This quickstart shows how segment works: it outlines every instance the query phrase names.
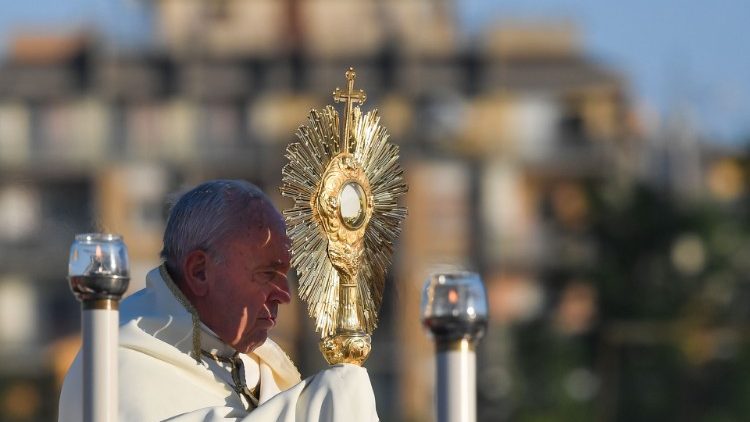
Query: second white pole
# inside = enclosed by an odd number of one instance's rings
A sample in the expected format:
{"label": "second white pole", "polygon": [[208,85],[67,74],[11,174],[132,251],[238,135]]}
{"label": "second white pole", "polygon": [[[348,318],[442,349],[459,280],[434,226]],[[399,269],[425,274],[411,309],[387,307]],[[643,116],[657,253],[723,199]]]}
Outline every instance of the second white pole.
{"label": "second white pole", "polygon": [[439,345],[436,356],[437,376],[437,422],[476,422],[476,356],[473,345],[469,340],[464,339],[458,341]]}

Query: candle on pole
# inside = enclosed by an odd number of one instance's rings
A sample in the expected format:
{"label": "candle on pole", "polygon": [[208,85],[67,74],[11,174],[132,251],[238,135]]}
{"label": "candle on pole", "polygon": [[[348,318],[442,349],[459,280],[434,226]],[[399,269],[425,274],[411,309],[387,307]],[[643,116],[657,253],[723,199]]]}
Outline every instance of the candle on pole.
{"label": "candle on pole", "polygon": [[421,307],[423,324],[428,330],[436,345],[436,357],[437,381],[436,386],[437,422],[476,422],[476,361],[475,346],[484,333],[487,323],[487,303],[485,291],[481,279],[476,273],[467,272],[433,274],[426,282],[423,290]]}
{"label": "candle on pole", "polygon": [[84,422],[113,422],[117,420],[117,359],[119,308],[119,301],[127,289],[129,281],[129,271],[127,249],[120,236],[110,234],[91,233],[77,235],[71,247],[68,274],[71,289],[82,305],[83,403]]}

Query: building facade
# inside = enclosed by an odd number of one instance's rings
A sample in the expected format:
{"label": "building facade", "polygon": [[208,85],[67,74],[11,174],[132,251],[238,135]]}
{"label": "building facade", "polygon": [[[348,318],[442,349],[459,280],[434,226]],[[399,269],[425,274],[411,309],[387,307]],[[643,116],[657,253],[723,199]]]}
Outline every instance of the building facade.
{"label": "building facade", "polygon": [[[330,91],[344,83],[343,70],[353,65],[368,99],[363,108],[378,108],[393,141],[399,145],[410,190],[405,200],[409,214],[386,289],[386,299],[369,366],[382,420],[424,421],[432,419],[433,351],[419,320],[420,289],[429,272],[446,265],[467,267],[483,274],[490,301],[491,327],[480,354],[480,420],[507,419],[511,388],[503,383],[514,354],[503,346],[509,325],[534,318],[542,309],[551,271],[589,266],[596,257],[585,231],[589,205],[584,194],[586,185],[604,179],[630,180],[638,141],[626,87],[620,75],[588,57],[574,26],[567,23],[502,23],[475,39],[461,34],[452,1],[227,0],[212,2],[161,0],[153,3],[158,38],[148,50],[115,49],[90,34],[67,36],[25,36],[14,40],[0,70],[0,214],[10,223],[0,228],[0,303],[14,303],[0,310],[21,316],[28,328],[0,327],[0,351],[9,380],[24,378],[16,362],[28,362],[42,381],[57,370],[50,362],[71,358],[60,345],[78,330],[78,307],[64,280],[67,251],[75,233],[95,230],[122,233],[129,248],[133,270],[132,290],[139,288],[148,269],[157,264],[169,194],[208,178],[244,178],[261,186],[282,209],[288,206],[278,193],[285,148],[310,109],[331,103]],[[300,304],[285,308],[277,336],[306,374],[323,367],[323,360],[307,352],[318,340]],[[567,278],[551,288],[566,291],[572,305],[596,306],[585,281]],[[54,405],[39,405],[34,415],[53,416]],[[49,353],[29,354],[55,344]],[[569,330],[584,329],[576,319]]]}

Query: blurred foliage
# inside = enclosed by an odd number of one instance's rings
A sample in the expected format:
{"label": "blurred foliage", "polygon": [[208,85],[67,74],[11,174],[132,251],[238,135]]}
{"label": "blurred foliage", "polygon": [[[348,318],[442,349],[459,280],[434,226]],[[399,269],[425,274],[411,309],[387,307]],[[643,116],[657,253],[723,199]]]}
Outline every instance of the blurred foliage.
{"label": "blurred foliage", "polygon": [[[481,420],[557,421],[615,420],[620,421],[746,421],[750,408],[746,398],[750,392],[750,356],[748,299],[750,295],[750,222],[747,218],[749,203],[741,199],[730,203],[686,199],[647,185],[619,186],[601,182],[587,184],[586,190],[591,209],[589,223],[576,234],[594,243],[595,257],[592,263],[545,270],[539,275],[543,284],[548,287],[546,312],[531,322],[508,327],[513,346],[512,361],[514,385],[508,397],[500,402],[480,398]],[[597,292],[595,322],[584,332],[566,333],[557,327],[555,310],[560,292],[572,280],[586,280]],[[492,412],[493,408],[506,407],[504,412]]]}

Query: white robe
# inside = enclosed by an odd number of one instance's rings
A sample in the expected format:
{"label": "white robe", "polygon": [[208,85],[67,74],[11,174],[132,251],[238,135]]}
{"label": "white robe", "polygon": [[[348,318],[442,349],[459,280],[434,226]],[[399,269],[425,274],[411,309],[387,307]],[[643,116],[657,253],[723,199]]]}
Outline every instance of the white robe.
{"label": "white robe", "polygon": [[[192,317],[170,291],[156,269],[148,273],[146,287],[121,303],[118,356],[119,386],[119,422],[164,420],[184,422],[233,421],[257,422],[270,421],[348,421],[354,418],[362,422],[378,421],[374,396],[367,372],[364,368],[346,364],[332,367],[302,381],[296,368],[279,346],[270,339],[248,355],[242,356],[247,384],[253,386],[260,380],[259,406],[248,413],[244,400],[231,387],[231,373],[222,364],[204,358],[200,365],[188,354],[192,347]],[[65,379],[59,403],[59,422],[82,421],[82,360],[79,352]],[[201,345],[204,350],[225,352],[233,350],[204,327],[201,336]]]}

